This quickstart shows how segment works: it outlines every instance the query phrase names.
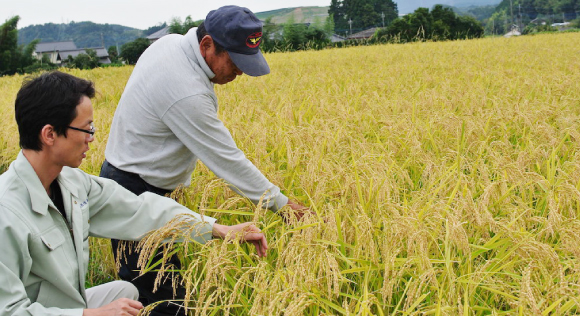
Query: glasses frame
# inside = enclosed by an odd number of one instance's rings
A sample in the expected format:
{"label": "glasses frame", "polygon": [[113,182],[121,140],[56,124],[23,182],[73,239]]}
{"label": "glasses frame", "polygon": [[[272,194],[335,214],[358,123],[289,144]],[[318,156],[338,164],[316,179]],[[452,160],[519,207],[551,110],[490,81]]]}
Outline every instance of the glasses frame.
{"label": "glasses frame", "polygon": [[96,128],[91,124],[90,126],[90,130],[82,129],[70,126],[67,126],[67,128],[74,130],[83,132],[88,134],[92,137],[94,137],[95,131],[96,133]]}

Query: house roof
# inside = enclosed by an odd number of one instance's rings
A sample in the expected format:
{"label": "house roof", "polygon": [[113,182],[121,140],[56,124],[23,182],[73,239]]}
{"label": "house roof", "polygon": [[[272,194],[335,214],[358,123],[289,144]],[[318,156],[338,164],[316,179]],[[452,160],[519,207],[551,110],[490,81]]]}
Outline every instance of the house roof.
{"label": "house roof", "polygon": [[69,50],[73,50],[77,49],[77,48],[73,41],[65,41],[61,42],[50,42],[38,43],[36,46],[35,52],[38,53],[57,51]]}
{"label": "house roof", "polygon": [[155,40],[160,38],[166,35],[170,34],[169,31],[169,26],[166,26],[160,30],[147,36],[146,38],[150,40]]}
{"label": "house roof", "polygon": [[346,37],[341,36],[337,34],[332,34],[331,38],[331,42],[338,42],[346,40]]}
{"label": "house roof", "polygon": [[[69,50],[61,51],[59,53],[60,56],[63,60],[68,58],[68,56],[72,56],[74,58],[78,56],[80,54],[86,54],[86,49],[77,49],[73,50]],[[109,55],[106,49],[102,47],[98,47],[100,48],[87,48],[93,50],[97,53],[98,58],[99,57],[108,57]]]}
{"label": "house roof", "polygon": [[349,37],[348,35],[348,39],[366,39],[372,37],[375,33],[378,28],[374,27],[376,28],[371,28],[357,33],[351,34]]}

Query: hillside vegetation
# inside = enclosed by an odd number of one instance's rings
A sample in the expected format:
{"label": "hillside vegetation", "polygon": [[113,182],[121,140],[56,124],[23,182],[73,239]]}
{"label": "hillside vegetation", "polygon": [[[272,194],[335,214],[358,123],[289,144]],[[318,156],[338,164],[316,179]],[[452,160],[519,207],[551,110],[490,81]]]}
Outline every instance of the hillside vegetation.
{"label": "hillside vegetation", "polygon": [[286,23],[291,20],[295,21],[297,23],[321,23],[327,20],[328,14],[328,6],[323,7],[306,7],[288,8],[276,10],[255,13],[259,19],[264,21],[268,18],[272,18],[271,22],[277,24],[281,24]]}
{"label": "hillside vegetation", "polygon": [[91,22],[72,22],[65,24],[48,23],[41,25],[33,25],[22,28],[18,30],[18,44],[28,44],[35,39],[41,39],[41,42],[73,41],[78,48],[105,47],[120,45],[132,41],[145,35],[142,30],[119,25],[109,24],[99,24]]}
{"label": "hillside vegetation", "polygon": [[[203,246],[190,243],[180,250],[187,270],[181,271],[188,281],[190,313],[198,315],[574,315],[580,313],[580,121],[580,81],[580,33],[571,33],[510,38],[492,38],[464,41],[373,46],[290,53],[265,54],[273,73],[259,78],[244,76],[228,85],[216,87],[222,118],[246,156],[289,196],[310,206],[318,214],[286,226],[277,215],[262,211],[236,195],[201,164],[195,171],[191,187],[173,194],[179,201],[226,224],[253,220],[267,235],[270,249],[267,257],[261,260],[249,246],[215,240]],[[99,92],[94,102],[98,132],[82,168],[93,175],[99,172],[110,122],[132,67],[70,72],[94,81]],[[0,77],[1,157],[3,168],[18,152],[16,129],[13,120],[13,100],[23,76]],[[93,240],[93,262],[90,282],[99,283],[114,266],[108,258],[106,242]]]}

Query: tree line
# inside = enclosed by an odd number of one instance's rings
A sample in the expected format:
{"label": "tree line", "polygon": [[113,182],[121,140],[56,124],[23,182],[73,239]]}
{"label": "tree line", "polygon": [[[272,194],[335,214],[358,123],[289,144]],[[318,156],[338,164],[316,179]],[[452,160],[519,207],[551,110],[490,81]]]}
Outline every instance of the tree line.
{"label": "tree line", "polygon": [[436,5],[432,10],[425,8],[419,8],[413,13],[404,16],[394,21],[388,27],[378,30],[376,36],[378,40],[384,40],[394,42],[403,42],[431,40],[433,41],[478,38],[484,36],[484,29],[481,23],[474,18],[469,16],[458,16],[451,8],[440,5]]}
{"label": "tree line", "polygon": [[517,28],[525,34],[540,31],[556,31],[550,25],[556,22],[570,22],[573,27],[580,27],[580,0],[503,0],[495,9],[491,17],[485,21],[486,34],[503,34],[508,32],[514,28]]}
{"label": "tree line", "polygon": [[[541,31],[550,31],[549,22],[575,20],[573,25],[580,28],[580,0],[503,0],[497,7],[489,6],[464,9],[461,14],[456,13],[452,7],[437,5],[431,9],[419,8],[412,13],[399,18],[397,6],[392,0],[331,0],[328,18],[310,23],[302,23],[291,18],[285,24],[273,24],[271,18],[265,19],[261,49],[266,52],[290,51],[382,43],[404,43],[414,41],[431,41],[452,40],[481,37],[485,34],[504,34],[516,25],[526,33]],[[38,39],[26,45],[18,45],[18,31],[16,27],[20,17],[16,16],[0,26],[0,75],[28,72],[57,67],[45,58],[38,60],[32,56]],[[151,44],[145,37],[139,37],[120,46],[116,45],[109,46],[108,53],[113,65],[135,64],[142,53]],[[94,51],[87,49],[85,54],[80,54],[74,58],[70,57],[64,62],[70,67],[85,69],[101,66]],[[334,34],[341,34],[347,36],[358,30],[366,29],[376,27],[376,32],[372,38],[365,40],[349,40],[333,43],[330,38]],[[184,34],[190,29],[200,24],[202,20],[194,21],[188,15],[184,21],[174,18],[169,25],[169,33]],[[168,26],[164,23],[145,30],[143,34],[148,35]],[[84,25],[88,28],[94,28],[93,24]]]}

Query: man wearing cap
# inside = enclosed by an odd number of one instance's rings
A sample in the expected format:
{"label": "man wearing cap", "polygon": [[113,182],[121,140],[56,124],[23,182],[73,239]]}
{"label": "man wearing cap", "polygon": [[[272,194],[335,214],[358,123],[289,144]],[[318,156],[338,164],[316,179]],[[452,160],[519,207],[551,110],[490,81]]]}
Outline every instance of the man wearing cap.
{"label": "man wearing cap", "polygon": [[[286,205],[297,211],[305,209],[300,205],[292,202],[253,165],[236,145],[229,131],[218,117],[218,103],[213,84],[226,84],[244,73],[253,76],[266,75],[271,71],[259,48],[262,34],[262,24],[249,9],[236,6],[226,6],[210,12],[203,24],[184,35],[173,34],[165,36],[150,46],[140,58],[125,88],[114,117],[105,153],[106,158],[100,176],[110,178],[137,194],[148,191],[163,195],[182,185],[188,186],[197,160],[201,160],[212,172],[229,183],[232,189],[256,203],[263,197],[265,207],[275,212]],[[134,251],[125,250],[119,277],[134,283],[140,291],[141,301],[145,304],[171,299],[174,293],[170,281],[153,294],[154,274],[140,276],[135,272],[138,255]],[[152,315],[174,314],[173,303],[157,309]],[[112,241],[115,255],[119,251],[118,241]],[[185,294],[181,287],[177,292],[177,299]],[[179,261],[175,258],[172,263],[179,265]]]}

